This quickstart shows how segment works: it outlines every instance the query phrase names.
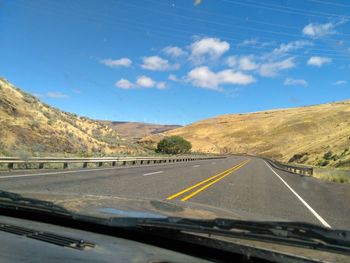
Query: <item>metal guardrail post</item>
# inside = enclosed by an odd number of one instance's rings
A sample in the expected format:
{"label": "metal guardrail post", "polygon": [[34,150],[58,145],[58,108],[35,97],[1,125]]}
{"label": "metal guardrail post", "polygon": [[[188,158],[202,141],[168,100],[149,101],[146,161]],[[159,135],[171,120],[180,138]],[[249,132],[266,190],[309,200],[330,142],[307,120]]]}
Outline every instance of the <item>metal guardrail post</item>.
{"label": "metal guardrail post", "polygon": [[67,169],[68,167],[68,163],[66,162],[64,162],[63,167],[63,169]]}
{"label": "metal guardrail post", "polygon": [[85,162],[83,164],[83,168],[87,168],[88,164],[89,163]]}

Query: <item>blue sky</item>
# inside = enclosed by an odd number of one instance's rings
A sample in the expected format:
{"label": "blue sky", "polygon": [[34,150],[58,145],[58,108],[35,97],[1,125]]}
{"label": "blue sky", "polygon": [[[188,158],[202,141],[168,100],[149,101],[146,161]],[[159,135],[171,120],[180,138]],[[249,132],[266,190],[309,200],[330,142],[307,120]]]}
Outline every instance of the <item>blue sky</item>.
{"label": "blue sky", "polygon": [[276,0],[272,1],[244,0],[204,0],[200,1],[182,0],[127,0],[110,0],[52,1],[0,0],[0,75],[28,92],[37,95],[44,101],[61,109],[94,118],[124,121],[139,121],[169,124],[186,124],[202,119],[226,113],[242,113],[268,109],[301,106],[350,99],[350,5],[349,1],[311,0]]}

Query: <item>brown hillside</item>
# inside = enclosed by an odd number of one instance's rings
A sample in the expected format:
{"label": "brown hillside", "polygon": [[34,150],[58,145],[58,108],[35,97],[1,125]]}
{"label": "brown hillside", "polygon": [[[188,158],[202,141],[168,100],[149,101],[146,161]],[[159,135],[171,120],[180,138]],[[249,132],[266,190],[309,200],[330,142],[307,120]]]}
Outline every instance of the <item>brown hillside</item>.
{"label": "brown hillside", "polygon": [[229,114],[197,122],[187,126],[157,135],[147,137],[142,139],[142,143],[154,146],[162,137],[172,135],[179,135],[192,142],[194,151],[217,153],[245,153],[272,157],[282,161],[288,161],[325,166],[350,167],[350,100],[341,102],[297,108],[275,110],[245,114]]}
{"label": "brown hillside", "polygon": [[79,154],[83,155],[96,154],[129,153],[134,153],[142,151],[142,148],[123,139],[115,130],[97,121],[84,117],[79,117],[74,114],[61,111],[42,102],[37,98],[15,87],[5,79],[0,77],[0,155],[18,155],[24,152],[29,155],[41,153],[42,154]]}
{"label": "brown hillside", "polygon": [[120,122],[102,121],[102,123],[107,125],[116,130],[120,135],[133,141],[136,141],[144,137],[149,135],[156,134],[171,130],[176,128],[183,127],[179,125],[166,125],[154,124],[138,122]]}

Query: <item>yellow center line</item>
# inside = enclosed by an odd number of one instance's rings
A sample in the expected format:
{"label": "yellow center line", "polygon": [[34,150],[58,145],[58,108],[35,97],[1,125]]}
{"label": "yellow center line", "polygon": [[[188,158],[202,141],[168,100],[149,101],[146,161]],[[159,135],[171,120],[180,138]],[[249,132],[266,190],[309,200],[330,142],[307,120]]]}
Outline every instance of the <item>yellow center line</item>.
{"label": "yellow center line", "polygon": [[251,160],[249,160],[242,164],[241,164],[237,167],[231,171],[230,171],[226,173],[220,177],[205,185],[199,189],[195,191],[181,199],[181,201],[185,201],[195,196],[196,195],[209,187],[214,184],[221,180],[235,171],[239,170],[241,168],[249,162]]}
{"label": "yellow center line", "polygon": [[202,185],[207,182],[223,175],[230,171],[235,169],[237,167],[245,162],[244,160],[243,162],[220,173],[198,183],[179,192],[175,194],[168,197],[167,200],[171,200],[193,189],[197,187]]}

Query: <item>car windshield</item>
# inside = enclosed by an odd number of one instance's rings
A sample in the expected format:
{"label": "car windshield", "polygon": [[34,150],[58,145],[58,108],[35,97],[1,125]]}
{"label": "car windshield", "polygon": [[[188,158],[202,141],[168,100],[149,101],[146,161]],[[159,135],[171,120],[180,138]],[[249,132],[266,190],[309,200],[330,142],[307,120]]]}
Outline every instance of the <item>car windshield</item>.
{"label": "car windshield", "polygon": [[70,211],[104,217],[179,218],[210,220],[218,218],[254,221],[273,221],[297,223],[309,223],[329,229],[350,230],[350,3],[345,0],[307,0],[303,1],[275,0],[163,0],[104,0],[50,1],[0,0],[0,190],[54,203]]}

